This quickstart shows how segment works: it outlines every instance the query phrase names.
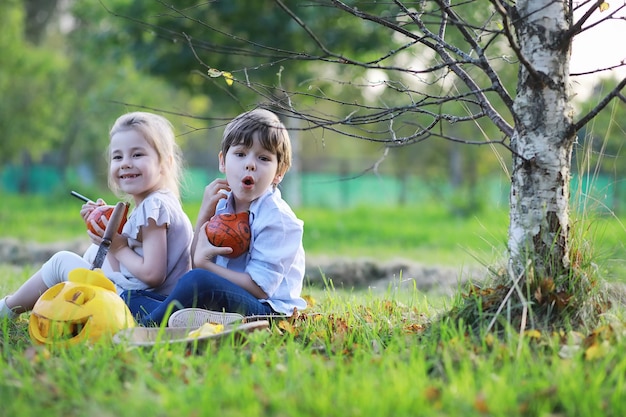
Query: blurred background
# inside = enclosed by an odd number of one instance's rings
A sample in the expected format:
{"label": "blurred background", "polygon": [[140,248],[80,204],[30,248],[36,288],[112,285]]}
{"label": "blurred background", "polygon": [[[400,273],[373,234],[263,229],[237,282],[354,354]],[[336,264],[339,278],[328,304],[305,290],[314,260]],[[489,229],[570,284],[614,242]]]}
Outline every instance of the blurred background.
{"label": "blurred background", "polygon": [[[127,111],[146,110],[162,114],[173,123],[187,163],[184,201],[199,201],[204,185],[220,174],[217,170],[217,155],[224,126],[233,117],[257,104],[261,97],[250,88],[228,84],[225,77],[210,77],[202,61],[241,80],[251,75],[266,85],[284,84],[322,89],[330,85],[311,62],[284,63],[247,42],[243,49],[240,39],[292,50],[305,47],[310,40],[270,1],[217,1],[199,4],[188,1],[175,1],[178,12],[158,1],[3,0],[0,6],[0,193],[7,194],[65,195],[71,188],[92,197],[106,190],[106,150],[109,129],[116,118]],[[294,165],[282,185],[284,198],[293,206],[335,208],[368,205],[396,206],[437,203],[453,215],[469,216],[486,208],[508,207],[508,150],[494,146],[469,146],[442,140],[428,140],[404,147],[387,147],[384,143],[347,137],[330,130],[309,130],[296,120],[283,120],[290,129],[294,147]],[[626,104],[617,100],[580,135],[574,154],[573,198],[592,199],[600,210],[621,214],[626,204],[625,166],[623,152]],[[368,46],[393,41],[360,27],[346,28],[328,16],[322,7],[298,10],[313,21],[324,22],[327,35],[336,32],[337,46],[367,53]],[[573,83],[577,113],[596,104],[593,98],[616,83],[614,79],[595,77],[593,82]],[[459,126],[455,136],[471,140],[494,134],[482,126]],[[353,74],[372,84],[371,94],[376,97],[376,72]],[[355,92],[334,82],[333,93],[347,97]],[[334,110],[328,101],[321,110],[331,115]],[[515,73],[511,73],[509,82],[514,92]]]}

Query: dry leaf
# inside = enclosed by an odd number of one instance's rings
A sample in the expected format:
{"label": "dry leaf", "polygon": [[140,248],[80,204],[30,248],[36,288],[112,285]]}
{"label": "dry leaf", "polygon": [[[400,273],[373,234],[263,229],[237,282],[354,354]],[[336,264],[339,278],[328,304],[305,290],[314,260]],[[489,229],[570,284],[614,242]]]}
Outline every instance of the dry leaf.
{"label": "dry leaf", "polygon": [[541,332],[535,329],[532,329],[524,331],[524,335],[531,339],[540,339],[541,335]]}
{"label": "dry leaf", "polygon": [[485,394],[479,393],[475,399],[474,404],[474,408],[478,411],[485,414],[490,412],[484,395]]}
{"label": "dry leaf", "polygon": [[585,359],[589,361],[602,358],[607,355],[608,347],[608,343],[609,342],[605,341],[601,343],[596,343],[592,345],[585,350]]}
{"label": "dry leaf", "polygon": [[316,305],[316,300],[310,295],[303,295],[302,297],[307,303],[307,307],[312,307]]}
{"label": "dry leaf", "polygon": [[433,402],[440,399],[441,395],[441,390],[438,388],[433,386],[429,386],[424,389],[424,395],[427,400],[431,402]]}
{"label": "dry leaf", "polygon": [[207,73],[210,77],[215,78],[222,76],[222,71],[213,68],[209,68],[207,72]]}

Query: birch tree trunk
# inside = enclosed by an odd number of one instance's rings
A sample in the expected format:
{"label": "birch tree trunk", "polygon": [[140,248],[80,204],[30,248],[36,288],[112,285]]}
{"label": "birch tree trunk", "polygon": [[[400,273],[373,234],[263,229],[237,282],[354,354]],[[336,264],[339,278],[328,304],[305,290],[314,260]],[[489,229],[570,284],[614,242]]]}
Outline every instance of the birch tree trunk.
{"label": "birch tree trunk", "polygon": [[573,110],[569,103],[569,64],[571,43],[562,39],[571,22],[570,2],[549,0],[519,0],[516,5],[518,16],[514,16],[512,21],[517,33],[522,60],[519,73],[518,89],[514,104],[515,131],[511,139],[513,158],[510,199],[509,252],[509,267],[515,278],[521,275],[554,278],[566,274],[570,267],[569,238],[569,211],[571,156],[575,135],[573,128]]}

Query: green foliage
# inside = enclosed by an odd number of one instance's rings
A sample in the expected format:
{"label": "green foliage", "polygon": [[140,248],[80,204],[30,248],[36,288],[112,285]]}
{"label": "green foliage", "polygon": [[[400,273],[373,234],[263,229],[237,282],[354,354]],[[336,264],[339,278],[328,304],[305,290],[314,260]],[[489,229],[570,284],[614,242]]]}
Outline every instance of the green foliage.
{"label": "green foliage", "polygon": [[37,158],[58,144],[58,135],[62,128],[58,117],[58,110],[67,97],[64,74],[67,69],[67,63],[58,53],[39,46],[33,45],[26,41],[23,34],[24,15],[19,6],[19,2],[11,1],[3,5],[3,25],[0,43],[5,58],[0,70],[0,96],[4,97],[0,104],[0,124],[3,128],[2,152],[0,156],[0,164],[12,160],[25,151],[30,153]]}
{"label": "green foliage", "polygon": [[[3,3],[0,43],[10,58],[0,69],[0,94],[11,99],[0,103],[0,124],[5,128],[0,156],[0,164],[10,161],[25,168],[43,157],[57,168],[60,177],[71,184],[67,167],[92,167],[99,185],[105,184],[104,154],[109,126],[119,114],[128,110],[151,109],[166,115],[173,121],[190,166],[214,168],[219,139],[224,122],[243,109],[282,93],[280,87],[299,92],[289,98],[305,103],[314,116],[351,115],[359,105],[409,105],[420,99],[406,89],[423,78],[402,71],[407,61],[399,60],[398,69],[381,78],[379,72],[354,65],[339,65],[328,68],[314,58],[327,59],[315,41],[274,1],[214,1],[203,5],[181,0],[173,3],[108,0],[100,3],[72,2],[71,9],[49,14],[56,2],[13,0]],[[341,137],[331,130],[307,131],[312,125],[287,118],[297,140],[303,169],[336,173],[352,176],[376,167],[377,172],[405,178],[416,175],[436,184],[448,180],[458,193],[468,192],[469,203],[458,202],[459,211],[472,210],[481,191],[477,186],[485,176],[502,175],[506,182],[508,157],[500,155],[505,149],[465,146],[442,140],[431,140],[408,147],[384,148],[377,140],[389,140],[389,128],[347,126],[345,133],[377,136],[373,142]],[[310,4],[290,1],[282,2],[311,28],[332,52],[368,63],[407,41],[385,29],[314,1]],[[440,133],[464,140],[483,140],[495,136],[495,128],[479,119],[473,127],[462,123],[442,123]],[[454,6],[473,27],[497,31],[501,26],[489,8],[475,8],[471,3]],[[391,3],[349,2],[393,23],[399,10]],[[449,100],[444,105],[451,114],[468,115],[478,110],[467,100]],[[512,91],[516,76],[516,66],[503,60],[497,66],[504,84]],[[210,78],[204,65],[233,72],[237,82],[229,88],[222,78]],[[446,39],[468,53],[472,48],[452,25],[446,31]],[[47,27],[28,27],[27,10],[39,10],[47,16]],[[426,113],[412,112],[407,117],[408,132],[427,123]],[[436,96],[457,91],[458,85],[447,83],[428,93]],[[603,120],[598,130],[610,125],[612,134],[616,131],[612,122]],[[183,33],[189,35],[199,59],[194,55]],[[72,13],[72,19],[63,19],[63,32],[57,18]],[[428,65],[430,56],[419,56],[420,65]],[[41,39],[37,45],[26,41],[29,37]],[[378,88],[382,79],[388,80],[387,88]],[[493,44],[488,34],[479,41]],[[400,134],[400,117],[393,124]],[[28,36],[29,30],[47,34]],[[381,64],[391,64],[392,56]],[[326,101],[322,97],[339,98]]]}
{"label": "green foliage", "polygon": [[[98,27],[86,28],[94,39],[94,51],[133,56],[138,69],[167,79],[178,86],[194,88],[200,84],[199,80],[211,81],[206,75],[208,67],[231,72],[241,81],[249,77],[255,83],[261,82],[267,85],[275,85],[279,82],[276,76],[281,64],[289,68],[291,85],[295,85],[315,74],[316,68],[311,59],[301,55],[303,51],[314,57],[323,57],[327,53],[274,1],[214,1],[203,4],[185,0],[169,4],[158,2],[137,2],[125,0],[112,0],[104,3],[102,9],[80,2],[75,3],[73,12],[82,24],[87,25],[94,21],[104,22]],[[285,1],[285,6],[297,14],[308,24],[314,23],[316,29],[325,35],[326,47],[339,52],[347,50],[354,51],[366,60],[374,45],[389,44],[389,35],[372,29],[372,24],[348,18],[334,7],[312,7],[292,1]],[[244,106],[255,101],[244,88],[228,92],[216,85],[210,90],[219,97],[227,100],[226,105]],[[382,4],[376,7],[382,12],[391,6]],[[217,78],[213,83],[219,83],[225,85],[223,80]],[[285,62],[291,58],[295,63]]]}
{"label": "green foliage", "polygon": [[[193,126],[186,124],[189,114],[202,114],[207,108],[208,99],[200,97],[191,98],[189,94],[174,88],[166,81],[144,75],[135,70],[133,57],[122,55],[113,60],[105,59],[104,54],[77,24],[71,38],[50,24],[40,44],[33,44],[26,40],[25,9],[31,4],[36,11],[36,4],[12,0],[3,6],[1,46],[6,58],[6,65],[0,66],[0,95],[5,98],[0,105],[0,123],[3,127],[2,151],[0,155],[0,166],[10,162],[22,166],[25,170],[45,157],[55,166],[62,178],[66,176],[68,167],[81,165],[93,167],[100,185],[106,184],[105,150],[108,143],[108,132],[115,119],[123,112],[144,109],[157,109],[167,102],[170,114],[166,114],[175,126],[181,145],[201,140],[204,146],[206,138],[196,133],[207,127],[205,123],[196,120]],[[23,192],[28,190],[23,185],[19,188]],[[95,7],[104,13],[104,9]]]}

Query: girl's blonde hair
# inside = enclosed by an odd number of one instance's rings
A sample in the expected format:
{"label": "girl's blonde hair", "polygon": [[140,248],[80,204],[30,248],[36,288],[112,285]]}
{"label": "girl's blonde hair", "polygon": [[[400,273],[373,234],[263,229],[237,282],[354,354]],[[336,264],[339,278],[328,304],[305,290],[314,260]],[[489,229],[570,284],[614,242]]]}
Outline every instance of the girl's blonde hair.
{"label": "girl's blonde hair", "polygon": [[[109,138],[111,139],[116,133],[132,129],[141,134],[144,138],[155,150],[158,156],[163,179],[162,188],[170,190],[180,199],[180,189],[182,180],[183,168],[183,162],[181,149],[176,142],[172,125],[166,118],[152,113],[144,112],[133,112],[122,115],[118,118],[113,125],[110,131]],[[120,197],[121,191],[109,174],[108,182],[109,188]],[[109,169],[111,164],[110,145],[107,150]]]}
{"label": "girl's blonde hair", "polygon": [[241,114],[234,119],[226,126],[221,144],[221,151],[225,156],[231,146],[242,145],[246,147],[251,147],[255,138],[259,140],[262,146],[269,151],[276,154],[278,163],[277,172],[280,175],[284,175],[290,167],[292,162],[292,155],[291,144],[288,132],[286,128],[277,115],[270,111],[263,109],[255,109]]}

